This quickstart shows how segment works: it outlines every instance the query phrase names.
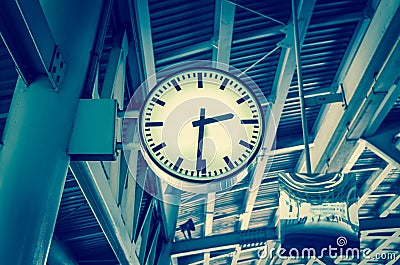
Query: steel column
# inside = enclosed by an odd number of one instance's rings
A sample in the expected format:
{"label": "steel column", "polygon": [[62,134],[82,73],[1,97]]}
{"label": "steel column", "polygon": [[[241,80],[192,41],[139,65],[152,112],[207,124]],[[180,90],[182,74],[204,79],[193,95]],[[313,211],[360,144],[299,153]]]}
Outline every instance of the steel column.
{"label": "steel column", "polygon": [[[73,126],[79,96],[83,86],[90,56],[101,11],[102,1],[96,1],[84,2],[76,0],[64,1],[44,1],[40,3],[55,41],[58,45],[68,66],[62,88],[56,93],[48,76],[34,78],[31,84],[27,87],[21,78],[18,79],[2,141],[3,145],[0,154],[0,259],[3,264],[45,264],[51,242],[64,183],[69,161],[66,151]],[[24,20],[27,25],[36,21]],[[21,34],[17,31],[13,34]]]}

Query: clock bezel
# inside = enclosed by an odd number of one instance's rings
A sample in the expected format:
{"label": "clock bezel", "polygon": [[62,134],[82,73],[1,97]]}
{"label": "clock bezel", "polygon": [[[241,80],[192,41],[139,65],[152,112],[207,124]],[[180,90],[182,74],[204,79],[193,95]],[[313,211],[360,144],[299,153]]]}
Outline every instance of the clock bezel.
{"label": "clock bezel", "polygon": [[[182,182],[190,184],[205,184],[213,182],[220,182],[239,175],[254,162],[263,144],[266,129],[265,126],[265,119],[263,109],[257,96],[253,91],[248,83],[250,81],[254,86],[258,87],[250,78],[247,82],[230,72],[216,68],[203,66],[198,66],[196,67],[186,67],[170,73],[157,82],[157,83],[147,95],[140,109],[138,129],[139,131],[140,144],[142,148],[144,157],[150,158],[151,162],[155,165],[156,168],[169,177],[172,177]],[[149,101],[153,98],[158,89],[164,85],[166,81],[172,77],[187,73],[193,71],[210,71],[218,73],[230,78],[236,82],[250,94],[254,100],[260,115],[260,132],[259,140],[252,153],[247,159],[246,162],[240,164],[227,172],[225,172],[223,176],[219,175],[212,179],[201,179],[201,176],[193,176],[193,179],[182,176],[178,174],[172,169],[170,170],[164,167],[162,162],[155,157],[149,148],[146,143],[146,139],[144,135],[144,109]]]}

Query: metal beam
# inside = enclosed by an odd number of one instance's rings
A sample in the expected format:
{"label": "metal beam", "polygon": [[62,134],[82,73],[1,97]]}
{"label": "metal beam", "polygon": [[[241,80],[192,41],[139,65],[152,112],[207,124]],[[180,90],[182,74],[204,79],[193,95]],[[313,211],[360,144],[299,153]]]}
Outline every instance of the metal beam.
{"label": "metal beam", "polygon": [[215,43],[213,43],[213,51],[212,58],[215,63],[217,68],[224,70],[228,70],[226,66],[229,64],[230,58],[232,38],[233,33],[235,10],[235,5],[229,1],[221,0],[217,0],[215,5],[214,34]]}
{"label": "metal beam", "polygon": [[[31,84],[36,78],[47,75],[54,89],[57,89],[61,82],[54,74],[58,69],[54,67],[54,73],[52,68],[56,53],[57,51],[59,56],[63,56],[58,49],[42,8],[39,1],[21,1],[23,0],[13,1],[8,0],[2,2],[2,7],[0,11],[0,35],[12,58],[16,66],[17,71],[26,85]],[[64,70],[66,66],[64,61]]]}
{"label": "metal beam", "polygon": [[400,216],[393,216],[395,217],[377,218],[373,218],[361,219],[359,220],[360,226],[359,225],[360,231],[364,231],[381,230],[388,230],[399,229],[400,220]]}
{"label": "metal beam", "polygon": [[[131,151],[129,158],[125,157],[124,159],[129,159],[128,163],[135,163],[128,169],[126,181],[124,184],[124,190],[122,194],[121,205],[120,205],[122,217],[124,218],[126,228],[128,232],[130,240],[133,240],[135,235],[137,224],[136,217],[139,215],[135,212],[141,207],[137,207],[138,201],[142,201],[136,199],[136,195],[141,192],[137,188],[136,177],[137,179],[137,163],[136,163],[138,156],[138,150],[134,151]],[[123,174],[122,172],[119,174]]]}
{"label": "metal beam", "polygon": [[152,199],[148,207],[147,207],[145,216],[143,222],[140,226],[140,232],[139,230],[138,240],[136,241],[137,247],[138,256],[140,264],[144,264],[145,261],[147,257],[145,256],[148,254],[146,250],[147,250],[147,243],[149,239],[149,237],[153,212],[154,203],[153,199]]}
{"label": "metal beam", "polygon": [[[286,39],[282,43],[283,47],[281,53],[276,73],[270,98],[270,101],[274,104],[269,108],[267,108],[266,119],[266,123],[268,130],[264,141],[262,150],[269,152],[273,148],[277,130],[277,124],[279,124],[280,119],[288,93],[291,82],[295,71],[296,65],[295,51],[294,47],[292,27],[289,27],[288,32],[286,32]],[[253,175],[250,181],[249,189],[245,197],[243,207],[243,212],[241,215],[240,226],[240,230],[244,230],[248,229],[252,212],[254,207],[257,195],[262,179],[264,175],[268,160],[268,156],[263,155],[258,160],[254,170]],[[315,0],[310,1],[301,1],[298,6],[298,19],[302,22],[299,26],[299,45],[301,46],[304,41],[307,30],[315,4]],[[231,264],[233,265],[237,264],[238,257],[240,256],[240,251],[236,251]]]}
{"label": "metal beam", "polygon": [[[132,24],[136,24],[137,27],[133,26],[133,28],[137,28],[139,36],[139,42],[144,75],[146,82],[145,88],[142,92],[144,97],[150,89],[156,85],[156,71],[151,28],[150,14],[148,1],[136,0],[134,2],[135,11],[134,15],[136,19]],[[180,201],[180,193],[172,194],[165,194],[162,192],[166,190],[166,183],[157,183],[159,190],[162,194],[162,212],[161,214],[163,222],[163,228],[165,232],[166,242],[164,245],[159,258],[158,264],[164,264],[166,260],[170,260],[171,244],[174,237]]]}
{"label": "metal beam", "polygon": [[[266,114],[266,122],[268,131],[263,144],[263,150],[269,152],[273,147],[277,128],[287,96],[292,78],[295,71],[295,52],[293,48],[292,32],[291,31],[287,33],[287,38],[286,42],[292,46],[290,47],[282,48],[281,54],[273,86],[273,91],[271,100],[273,104]],[[267,156],[261,156],[255,167],[252,179],[251,178],[249,189],[245,197],[243,207],[243,213],[241,214],[240,229],[245,231],[248,227],[252,211],[255,203],[257,194],[263,177],[268,158]],[[300,28],[300,43],[303,43],[309,22],[315,5],[315,1],[302,1],[299,6],[299,20],[303,22]]]}
{"label": "metal beam", "polygon": [[382,182],[394,168],[394,166],[390,164],[388,164],[385,168],[377,171],[373,172],[369,178],[363,185],[359,193],[363,195],[358,199],[358,207],[361,207],[367,200],[370,194],[372,194]]}
{"label": "metal beam", "polygon": [[370,137],[364,139],[368,148],[378,155],[380,157],[400,169],[400,151],[395,147],[395,143],[393,142],[397,136],[400,131],[400,125],[395,123],[396,124],[390,124],[386,126],[382,126],[374,136]]}
{"label": "metal beam", "polygon": [[131,242],[131,239],[123,221],[121,216],[121,212],[116,203],[107,180],[107,177],[100,162],[72,162],[70,166],[71,170],[75,177],[82,191],[98,221],[118,260],[122,264],[127,264],[140,265],[139,261],[135,253],[135,244]]}
{"label": "metal beam", "polygon": [[139,35],[140,47],[142,63],[145,69],[143,69],[145,78],[148,80],[148,84],[147,91],[151,88],[155,86],[156,82],[156,78],[155,74],[156,72],[154,55],[151,26],[149,8],[147,0],[134,0],[135,10],[136,22]]}
{"label": "metal beam", "polygon": [[[206,197],[205,217],[204,232],[204,236],[208,236],[212,233],[214,212],[215,207],[216,193],[208,193]],[[208,265],[210,261],[210,254],[209,252],[204,254],[204,265]]]}
{"label": "metal beam", "polygon": [[[89,3],[76,0],[66,1],[10,1],[2,1],[1,12],[6,12],[0,16],[11,26],[13,37],[34,41],[41,50],[48,40],[46,36],[40,35],[50,28],[55,41],[59,44],[69,68],[63,83],[63,88],[55,94],[52,83],[47,75],[34,75],[28,88],[20,77],[17,81],[6,125],[4,130],[0,152],[0,259],[3,264],[45,264],[54,230],[69,162],[69,157],[66,152],[71,135],[79,97],[81,93],[89,63],[90,51],[94,43],[103,1],[98,1]],[[15,29],[20,26],[25,27],[39,22],[49,24],[35,29],[41,31],[26,37]],[[27,57],[22,59],[22,63],[29,65],[31,57],[37,57],[37,50],[29,50],[21,44],[16,52],[27,53]],[[19,17],[10,18],[15,14],[4,7],[8,4],[15,6],[19,4]],[[19,25],[12,25],[14,19],[19,19]],[[47,50],[53,52],[52,47]],[[36,6],[30,9],[29,5]]]}
{"label": "metal beam", "polygon": [[153,240],[150,247],[148,257],[147,257],[145,265],[153,265],[156,263],[154,262],[156,257],[157,245],[159,238],[160,234],[161,226],[162,225],[158,224],[154,235]]}
{"label": "metal beam", "polygon": [[173,245],[171,254],[175,257],[185,256],[190,255],[207,252],[225,249],[233,249],[237,246],[242,244],[257,243],[262,243],[268,240],[277,238],[276,232],[276,228],[264,228],[260,229],[251,229],[246,231],[242,231],[229,233],[210,236],[202,238],[174,242]]}
{"label": "metal beam", "polygon": [[[373,116],[381,119],[374,119],[375,124],[381,124],[383,115],[387,111],[381,106],[382,102],[392,102],[392,95],[388,92],[397,93],[392,87],[397,77],[397,67],[392,68],[400,63],[396,61],[399,52],[398,41],[399,29],[397,25],[400,23],[400,12],[397,12],[399,5],[398,1],[380,2],[360,45],[352,60],[344,76],[336,82],[343,83],[345,96],[348,103],[348,108],[344,110],[341,106],[333,105],[326,106],[319,118],[321,122],[316,128],[318,132],[314,140],[315,145],[312,154],[312,164],[315,172],[337,172],[341,170],[354,149],[357,139],[364,134]],[[297,168],[299,172],[304,170],[303,156],[299,161]],[[376,111],[376,106],[382,113],[378,115]],[[375,103],[379,103],[373,108],[369,107]]]}
{"label": "metal beam", "polygon": [[379,212],[379,216],[380,218],[384,218],[386,217],[400,205],[400,197],[399,195],[395,195],[387,200],[381,207],[378,212]]}
{"label": "metal beam", "polygon": [[[400,234],[400,230],[398,230],[388,239],[386,240],[381,244],[374,250],[369,254],[369,257],[373,259],[373,258],[377,256],[377,254],[381,254],[384,250],[386,248],[392,243],[397,242],[399,239]],[[359,265],[363,265],[368,264],[371,259],[365,258],[359,263]]]}

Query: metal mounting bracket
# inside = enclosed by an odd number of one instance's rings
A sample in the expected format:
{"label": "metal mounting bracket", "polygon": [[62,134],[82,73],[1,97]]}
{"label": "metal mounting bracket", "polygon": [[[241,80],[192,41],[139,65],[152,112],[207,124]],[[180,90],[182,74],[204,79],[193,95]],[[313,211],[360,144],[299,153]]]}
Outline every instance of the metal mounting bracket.
{"label": "metal mounting bracket", "polygon": [[51,82],[53,86],[54,90],[58,91],[61,85],[65,75],[66,69],[66,64],[62,57],[62,55],[60,51],[59,46],[55,46],[55,47],[52,59],[50,66],[48,70],[48,74]]}
{"label": "metal mounting bracket", "polygon": [[305,106],[307,107],[311,107],[326,104],[330,103],[343,102],[343,94],[341,93],[335,93],[333,94],[329,94],[319,95],[307,97],[305,99]]}

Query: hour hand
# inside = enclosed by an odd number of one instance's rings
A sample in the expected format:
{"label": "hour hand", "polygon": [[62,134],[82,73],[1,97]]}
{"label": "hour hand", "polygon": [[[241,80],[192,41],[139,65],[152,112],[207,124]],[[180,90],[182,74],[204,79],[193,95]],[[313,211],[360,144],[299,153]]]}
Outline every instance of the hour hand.
{"label": "hour hand", "polygon": [[193,127],[203,126],[209,124],[217,122],[219,122],[231,119],[235,116],[233,115],[235,114],[229,113],[226,114],[220,115],[204,119],[197,120],[192,122]]}

